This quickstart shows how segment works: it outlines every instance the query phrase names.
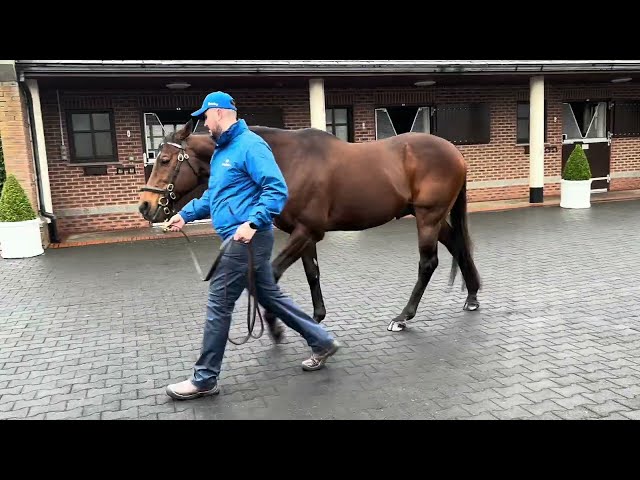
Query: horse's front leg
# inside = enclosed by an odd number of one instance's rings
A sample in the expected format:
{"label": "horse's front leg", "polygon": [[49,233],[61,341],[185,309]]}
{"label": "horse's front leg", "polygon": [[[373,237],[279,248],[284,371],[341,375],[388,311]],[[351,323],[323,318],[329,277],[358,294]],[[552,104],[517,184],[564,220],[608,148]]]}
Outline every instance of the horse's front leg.
{"label": "horse's front leg", "polygon": [[[303,252],[312,241],[303,227],[298,226],[292,232],[284,248],[274,260],[271,266],[276,284],[288,268],[300,258]],[[280,343],[284,333],[284,329],[281,323],[277,321],[277,317],[271,312],[265,309],[265,314],[264,318],[267,324],[269,334],[276,343]]]}
{"label": "horse's front leg", "polygon": [[302,260],[305,272],[311,293],[314,311],[313,318],[318,323],[322,322],[326,315],[326,311],[321,290],[320,281],[320,273],[317,256],[316,242],[312,242],[305,249],[302,254]]}

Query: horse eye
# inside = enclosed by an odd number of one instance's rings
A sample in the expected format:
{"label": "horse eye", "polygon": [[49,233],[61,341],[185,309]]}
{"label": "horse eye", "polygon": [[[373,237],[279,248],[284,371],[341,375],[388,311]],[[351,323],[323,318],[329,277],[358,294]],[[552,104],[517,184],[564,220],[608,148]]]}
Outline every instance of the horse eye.
{"label": "horse eye", "polygon": [[164,164],[168,164],[170,161],[170,159],[166,157],[165,157],[161,159],[161,163]]}

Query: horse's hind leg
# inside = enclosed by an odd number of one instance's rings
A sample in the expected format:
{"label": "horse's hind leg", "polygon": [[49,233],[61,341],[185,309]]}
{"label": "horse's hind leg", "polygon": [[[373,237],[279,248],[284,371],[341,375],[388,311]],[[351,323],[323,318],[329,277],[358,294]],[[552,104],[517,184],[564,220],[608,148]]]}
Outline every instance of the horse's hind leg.
{"label": "horse's hind leg", "polygon": [[[284,248],[272,262],[272,268],[275,282],[278,283],[281,277],[288,268],[299,259],[303,252],[312,241],[306,233],[305,228],[297,227],[291,234]],[[284,331],[283,326],[277,321],[277,317],[271,312],[266,309],[264,318],[267,324],[269,334],[276,343],[281,342]]]}
{"label": "horse's hind leg", "polygon": [[459,266],[464,282],[464,286],[466,286],[468,293],[463,309],[469,311],[473,311],[479,309],[479,302],[477,298],[477,294],[479,287],[477,280],[477,275],[471,275],[472,271],[476,271],[476,267],[472,258],[466,259],[464,255],[460,258],[456,258],[456,253],[453,249],[453,230],[447,221],[443,221],[441,227],[439,235],[439,241],[445,246]]}
{"label": "horse's hind leg", "polygon": [[445,210],[438,207],[425,208],[416,206],[416,219],[418,231],[419,252],[420,254],[418,278],[408,302],[401,313],[388,325],[387,330],[396,332],[403,330],[406,326],[406,322],[414,317],[423,294],[434,272],[438,265],[437,246],[441,221],[445,214]]}

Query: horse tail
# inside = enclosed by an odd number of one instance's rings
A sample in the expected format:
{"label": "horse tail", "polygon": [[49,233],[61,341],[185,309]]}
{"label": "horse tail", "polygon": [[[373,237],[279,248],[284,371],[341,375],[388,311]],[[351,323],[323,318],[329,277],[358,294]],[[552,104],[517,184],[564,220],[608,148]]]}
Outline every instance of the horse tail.
{"label": "horse tail", "polygon": [[465,174],[465,181],[458,195],[450,213],[451,225],[453,231],[452,236],[452,249],[453,257],[449,283],[452,285],[455,279],[458,265],[463,275],[463,281],[462,288],[465,288],[465,280],[467,287],[477,291],[480,287],[480,281],[479,274],[472,259],[472,250],[473,246],[469,234],[467,222],[467,203],[466,186],[467,180]]}

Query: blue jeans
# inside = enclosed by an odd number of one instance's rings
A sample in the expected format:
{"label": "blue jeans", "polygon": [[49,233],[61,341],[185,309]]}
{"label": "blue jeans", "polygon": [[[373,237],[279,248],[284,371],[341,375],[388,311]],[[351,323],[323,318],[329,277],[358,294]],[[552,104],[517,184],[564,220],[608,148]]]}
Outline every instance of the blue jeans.
{"label": "blue jeans", "polygon": [[[195,364],[191,381],[197,388],[211,388],[217,383],[227,342],[235,303],[247,286],[249,245],[231,240],[210,282],[206,312],[206,320],[200,356]],[[313,352],[320,353],[332,345],[333,337],[283,293],[275,282],[270,262],[274,241],[273,229],[256,232],[251,241],[254,259],[256,290],[258,303],[273,313],[287,325],[299,333],[311,348]],[[225,280],[226,284],[226,306],[225,303]]]}

